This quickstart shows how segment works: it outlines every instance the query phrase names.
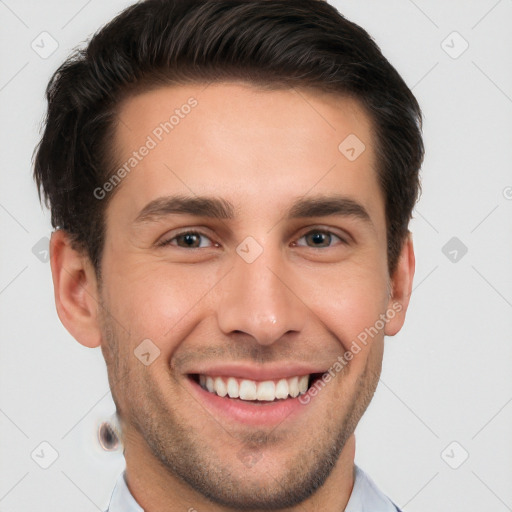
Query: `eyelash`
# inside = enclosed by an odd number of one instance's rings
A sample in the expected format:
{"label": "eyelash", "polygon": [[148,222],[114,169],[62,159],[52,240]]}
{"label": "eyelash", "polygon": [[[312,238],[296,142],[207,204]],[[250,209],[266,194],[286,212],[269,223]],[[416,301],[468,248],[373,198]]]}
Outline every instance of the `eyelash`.
{"label": "eyelash", "polygon": [[[158,244],[159,247],[162,247],[170,245],[176,245],[171,243],[180,236],[187,235],[193,235],[210,239],[210,237],[204,233],[194,230],[187,230],[180,233],[175,234],[172,238],[166,239],[159,243]],[[316,229],[312,229],[303,234],[298,240],[302,239],[308,235],[315,233],[316,234],[320,233],[323,234],[338,238],[341,244],[348,245],[348,241],[341,236],[327,229],[322,229],[318,228]],[[191,247],[189,248],[177,246],[183,249],[202,249],[202,247]],[[332,245],[326,247],[315,247],[320,249],[324,249],[332,247]],[[314,246],[300,245],[302,247],[307,247],[315,249]],[[210,240],[214,246],[220,245]],[[293,242],[293,246],[298,246],[297,242]]]}
{"label": "eyelash", "polygon": [[[171,243],[179,237],[185,235],[194,235],[207,238],[210,239],[210,237],[204,233],[203,233],[199,231],[191,230],[187,230],[180,233],[175,234],[172,238],[165,240],[165,238],[162,242],[158,243],[159,248],[160,246],[174,245]],[[179,247],[185,249],[187,249],[183,247]],[[191,248],[194,249],[199,249],[197,248]],[[212,243],[215,245],[214,241]]]}

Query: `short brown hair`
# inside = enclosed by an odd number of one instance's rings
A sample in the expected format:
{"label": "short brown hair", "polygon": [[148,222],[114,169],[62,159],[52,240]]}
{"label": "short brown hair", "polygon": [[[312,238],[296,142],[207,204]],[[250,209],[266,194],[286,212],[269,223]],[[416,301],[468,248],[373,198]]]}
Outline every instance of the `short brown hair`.
{"label": "short brown hair", "polygon": [[76,51],[55,72],[47,87],[48,110],[43,135],[36,151],[34,173],[40,195],[50,207],[53,227],[67,230],[76,246],[86,250],[99,277],[105,230],[104,217],[109,197],[99,201],[92,192],[108,179],[113,171],[110,143],[115,125],[116,110],[121,100],[137,92],[158,84],[177,84],[232,80],[241,80],[274,88],[307,86],[357,98],[369,114],[376,134],[379,182],[385,198],[389,272],[394,271],[420,187],[419,173],[424,151],[421,130],[421,112],[415,97],[366,31],[346,19],[329,3],[315,0],[145,0],[126,9],[92,37],[86,48]]}

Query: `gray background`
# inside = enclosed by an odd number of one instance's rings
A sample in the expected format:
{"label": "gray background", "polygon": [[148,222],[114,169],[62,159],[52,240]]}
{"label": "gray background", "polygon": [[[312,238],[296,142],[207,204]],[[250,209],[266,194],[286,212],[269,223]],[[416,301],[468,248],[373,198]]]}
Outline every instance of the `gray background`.
{"label": "gray background", "polygon": [[[423,193],[412,222],[417,260],[415,286],[405,327],[400,334],[387,340],[381,384],[357,431],[357,461],[406,512],[444,510],[472,512],[512,510],[512,346],[511,341],[512,319],[512,65],[512,0],[437,1],[407,0],[365,1],[332,1],[343,14],[369,31],[415,93],[425,113],[426,159],[423,168]],[[0,364],[0,506],[1,512],[70,510],[92,512],[106,508],[115,479],[125,466],[121,451],[105,453],[96,441],[98,424],[115,412],[100,349],[85,349],[62,328],[55,311],[49,264],[46,260],[45,245],[51,230],[48,213],[41,210],[31,175],[31,160],[45,108],[44,89],[51,74],[71,50],[130,2],[117,0],[103,3],[99,0],[35,1],[0,0],[0,77],[1,141],[0,233],[1,237],[0,300],[1,351]],[[40,467],[51,463],[53,450],[59,455],[47,469]]]}

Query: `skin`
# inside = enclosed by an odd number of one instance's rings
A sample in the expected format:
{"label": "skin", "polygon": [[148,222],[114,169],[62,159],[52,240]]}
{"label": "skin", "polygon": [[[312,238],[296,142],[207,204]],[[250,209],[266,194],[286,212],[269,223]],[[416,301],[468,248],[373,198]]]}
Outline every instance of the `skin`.
{"label": "skin", "polygon": [[[106,237],[102,263],[102,279],[99,283],[87,256],[73,249],[65,232],[56,230],[51,239],[51,261],[58,315],[67,329],[82,345],[101,348],[106,360],[111,389],[122,424],[128,487],[145,511],[184,510],[284,510],[289,511],[344,510],[352,491],[355,448],[354,429],[372,397],[380,375],[385,335],[394,336],[403,325],[414,275],[414,254],[410,237],[404,243],[395,273],[388,275],[384,199],[378,185],[371,121],[355,100],[304,89],[264,90],[248,84],[232,83],[162,87],[126,100],[121,106],[113,146],[120,166],[157,126],[193,95],[199,103],[131,172],[116,189],[106,210]],[[301,412],[275,427],[244,425],[206,408],[191,395],[187,374],[202,364],[236,361],[264,369],[266,364],[307,362],[327,370],[364,330],[396,304],[402,307]],[[136,216],[150,200],[175,194],[221,198],[233,204],[234,219],[214,219],[187,214],[172,214],[136,223]],[[368,212],[368,221],[349,214],[287,219],[288,210],[296,199],[330,195],[335,192],[360,204]],[[352,163],[337,148],[350,133],[365,143],[367,149]],[[235,250],[248,235],[254,238],[264,251],[253,263],[246,263]],[[161,354],[147,367],[132,352],[146,338],[157,346]],[[189,248],[177,234],[191,229],[203,232],[199,248]],[[315,237],[306,233],[329,230],[334,236]],[[157,246],[162,240],[172,240],[171,245]],[[246,454],[255,463],[248,468]]]}

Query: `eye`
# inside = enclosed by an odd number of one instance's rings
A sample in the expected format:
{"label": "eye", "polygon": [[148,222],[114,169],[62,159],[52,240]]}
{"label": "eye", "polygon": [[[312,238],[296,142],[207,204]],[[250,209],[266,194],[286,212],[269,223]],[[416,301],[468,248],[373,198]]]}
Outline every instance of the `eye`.
{"label": "eye", "polygon": [[[334,244],[330,243],[337,241],[343,244],[347,244],[346,240],[343,239],[339,236],[327,230],[314,229],[310,231],[298,239],[299,240],[292,245],[300,246],[304,246],[316,248],[323,248],[330,247]],[[305,243],[301,243],[301,239],[305,241]]]}
{"label": "eye", "polygon": [[162,242],[158,243],[158,246],[163,246],[172,245],[187,249],[190,248],[194,249],[197,248],[203,248],[207,247],[218,246],[219,245],[213,242],[205,235],[197,231],[188,231],[177,234],[173,237],[168,239],[164,239]]}

